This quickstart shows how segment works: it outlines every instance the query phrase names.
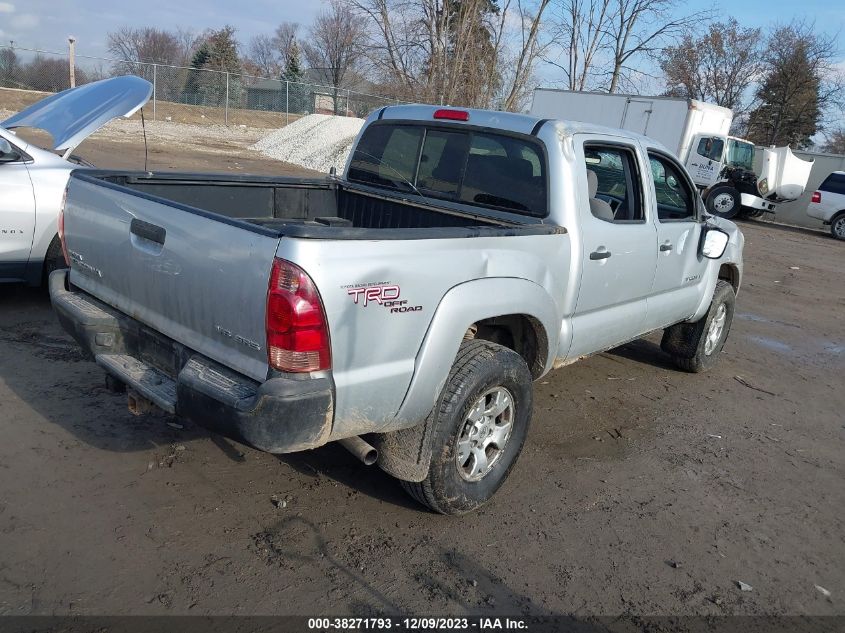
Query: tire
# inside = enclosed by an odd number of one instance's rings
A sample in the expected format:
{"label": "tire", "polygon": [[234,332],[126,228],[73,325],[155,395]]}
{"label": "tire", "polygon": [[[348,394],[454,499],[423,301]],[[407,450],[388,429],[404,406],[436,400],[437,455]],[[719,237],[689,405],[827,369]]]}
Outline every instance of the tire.
{"label": "tire", "polygon": [[[506,347],[483,340],[473,340],[462,343],[443,390],[427,422],[432,423],[432,452],[427,476],[421,483],[401,481],[404,488],[413,498],[437,512],[447,515],[460,515],[473,511],[489,500],[505,481],[515,464],[523,446],[531,420],[533,403],[532,376],[523,358]],[[482,433],[491,438],[483,448],[473,444]],[[481,407],[500,412],[497,416],[484,416]],[[501,446],[494,439],[500,436]]]}
{"label": "tire", "polygon": [[671,355],[676,365],[682,370],[693,373],[699,373],[707,370],[714,364],[728,337],[735,309],[735,292],[730,283],[724,280],[718,280],[711,303],[706,316],[692,324],[683,323],[672,326],[664,331],[661,347]]}
{"label": "tire", "polygon": [[751,207],[741,207],[741,211],[739,213],[739,218],[755,219],[763,216],[766,212],[760,209],[756,209]]}
{"label": "tire", "polygon": [[832,218],[830,225],[830,231],[833,238],[840,240],[845,240],[845,211],[843,211]]}
{"label": "tire", "polygon": [[61,243],[57,234],[51,242],[47,250],[42,270],[42,285],[46,287],[50,274],[56,270],[67,268],[62,250]]}
{"label": "tire", "polygon": [[705,202],[708,212],[716,216],[728,219],[735,217],[740,212],[741,206],[741,198],[736,189],[728,185],[718,185],[709,191]]}

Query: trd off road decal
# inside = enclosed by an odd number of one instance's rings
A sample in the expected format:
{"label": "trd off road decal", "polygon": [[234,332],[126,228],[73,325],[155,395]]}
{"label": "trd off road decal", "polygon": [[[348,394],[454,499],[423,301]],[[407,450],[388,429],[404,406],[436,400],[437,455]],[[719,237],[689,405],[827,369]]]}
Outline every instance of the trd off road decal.
{"label": "trd off road decal", "polygon": [[367,307],[372,304],[387,308],[391,314],[421,311],[422,305],[410,306],[407,299],[400,299],[401,289],[398,285],[381,282],[374,284],[347,286],[343,287],[352,298],[354,303],[363,307]]}

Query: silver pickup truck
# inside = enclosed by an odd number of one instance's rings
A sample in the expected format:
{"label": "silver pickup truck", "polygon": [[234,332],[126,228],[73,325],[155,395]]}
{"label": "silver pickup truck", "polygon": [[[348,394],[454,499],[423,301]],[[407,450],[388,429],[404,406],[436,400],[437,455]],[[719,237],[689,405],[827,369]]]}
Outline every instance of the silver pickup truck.
{"label": "silver pickup truck", "polygon": [[491,497],[507,477],[522,448],[532,415],[532,382],[552,369],[662,329],[662,347],[685,370],[698,372],[711,366],[727,338],[742,274],[743,236],[730,221],[707,217],[693,183],[679,161],[656,142],[623,131],[509,113],[420,106],[390,106],[371,113],[357,139],[342,177],[307,179],[79,170],[71,177],[60,227],[69,268],[50,275],[50,293],[61,323],[106,372],[109,386],[128,390],[130,407],[137,411],[153,405],[262,450],[278,453],[302,451],[336,440],[399,479],[414,498],[443,514],[470,512]]}

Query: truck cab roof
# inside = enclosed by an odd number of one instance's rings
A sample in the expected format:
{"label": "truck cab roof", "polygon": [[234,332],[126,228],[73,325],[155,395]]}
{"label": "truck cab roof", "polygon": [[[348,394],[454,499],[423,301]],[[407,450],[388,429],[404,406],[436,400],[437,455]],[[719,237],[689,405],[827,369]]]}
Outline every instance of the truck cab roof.
{"label": "truck cab roof", "polygon": [[[526,114],[446,106],[436,106],[416,104],[385,107],[372,113],[366,123],[376,120],[435,121],[445,123],[489,128],[536,136],[544,123],[552,123],[557,129],[558,133],[567,136],[578,134],[589,134],[617,136],[636,140],[647,146],[669,152],[664,145],[649,137],[626,130],[579,121],[547,118]],[[465,113],[466,119],[451,118],[456,115],[461,116]]]}

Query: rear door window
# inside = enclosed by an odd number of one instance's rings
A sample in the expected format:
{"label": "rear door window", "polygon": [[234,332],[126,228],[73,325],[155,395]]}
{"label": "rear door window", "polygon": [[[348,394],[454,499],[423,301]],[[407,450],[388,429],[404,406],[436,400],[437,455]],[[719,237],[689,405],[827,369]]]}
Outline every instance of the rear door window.
{"label": "rear door window", "polygon": [[845,174],[841,174],[831,173],[820,186],[818,190],[845,195]]}
{"label": "rear door window", "polygon": [[359,142],[350,164],[348,180],[402,190],[409,189],[425,196],[541,217],[547,214],[546,191],[546,163],[541,144],[534,138],[521,135],[500,134],[458,127],[450,128],[388,123],[374,123],[367,128]]}

